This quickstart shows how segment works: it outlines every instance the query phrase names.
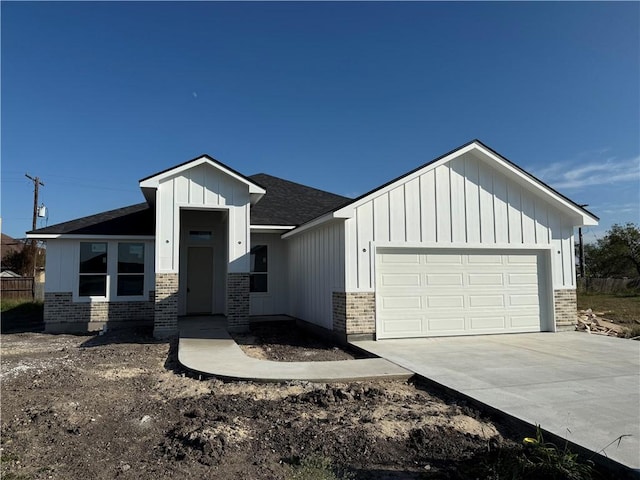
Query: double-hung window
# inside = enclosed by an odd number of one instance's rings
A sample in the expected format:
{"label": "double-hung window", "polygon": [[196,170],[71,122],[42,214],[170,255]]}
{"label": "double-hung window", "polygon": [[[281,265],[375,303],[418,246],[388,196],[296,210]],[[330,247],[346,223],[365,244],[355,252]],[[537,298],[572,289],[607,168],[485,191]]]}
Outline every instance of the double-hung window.
{"label": "double-hung window", "polygon": [[268,273],[267,250],[267,245],[257,245],[252,247],[250,253],[250,292],[258,293],[268,291]]}
{"label": "double-hung window", "polygon": [[117,289],[117,296],[140,296],[144,294],[144,243],[118,243]]}
{"label": "double-hung window", "polygon": [[107,273],[108,269],[107,256],[107,242],[80,242],[79,288],[78,291],[79,296],[84,297],[98,296],[105,297],[107,294]]}

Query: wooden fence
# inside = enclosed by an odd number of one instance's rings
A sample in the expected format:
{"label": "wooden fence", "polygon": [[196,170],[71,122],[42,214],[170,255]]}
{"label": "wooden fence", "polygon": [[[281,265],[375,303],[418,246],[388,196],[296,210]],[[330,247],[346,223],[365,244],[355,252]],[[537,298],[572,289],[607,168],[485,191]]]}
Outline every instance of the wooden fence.
{"label": "wooden fence", "polygon": [[0,290],[2,299],[19,300],[33,300],[36,288],[35,289],[34,277],[0,277]]}

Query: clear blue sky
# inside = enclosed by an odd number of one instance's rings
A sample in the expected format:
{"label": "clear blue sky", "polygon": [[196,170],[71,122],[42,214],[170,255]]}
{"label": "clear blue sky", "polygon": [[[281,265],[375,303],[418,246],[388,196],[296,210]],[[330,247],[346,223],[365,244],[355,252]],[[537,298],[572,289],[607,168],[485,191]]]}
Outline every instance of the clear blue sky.
{"label": "clear blue sky", "polygon": [[598,237],[613,223],[640,222],[640,3],[189,3],[1,2],[1,80],[2,230],[18,238],[31,228],[32,185],[23,174],[42,177],[41,201],[49,208],[48,225],[143,201],[137,180],[206,152],[246,175],[263,172],[352,197],[373,188],[476,137],[577,202],[586,203],[602,219],[599,227],[586,229],[587,241]]}

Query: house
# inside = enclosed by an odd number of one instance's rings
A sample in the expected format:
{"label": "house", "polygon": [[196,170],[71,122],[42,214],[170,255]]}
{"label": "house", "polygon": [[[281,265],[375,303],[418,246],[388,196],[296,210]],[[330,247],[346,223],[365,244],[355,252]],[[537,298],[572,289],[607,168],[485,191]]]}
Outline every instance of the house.
{"label": "house", "polygon": [[263,174],[245,176],[206,154],[143,179],[139,183],[146,202],[28,232],[28,237],[47,240],[47,276],[44,312],[47,332],[96,329],[105,325],[151,323],[158,338],[176,333],[179,315],[225,314],[230,330],[247,329],[252,316],[285,314],[333,333],[338,338],[390,338],[548,331],[564,329],[575,320],[576,302],[573,229],[577,226],[597,224],[598,218],[480,142],[474,140],[353,200]]}
{"label": "house", "polygon": [[[20,277],[23,275],[32,276],[32,271],[24,272],[25,266],[25,257],[15,258],[11,258],[16,254],[22,254],[27,242],[23,239],[16,239],[6,234],[2,233],[0,243],[2,264],[0,269],[2,273],[7,272],[3,277]],[[37,247],[36,256],[35,283],[42,284],[45,280],[45,274],[44,263],[46,252],[44,248]],[[10,269],[12,269],[18,270],[19,274]]]}
{"label": "house", "polygon": [[2,259],[2,271],[8,268],[5,264],[5,257],[6,257],[16,252],[20,252],[24,247],[24,243],[6,234],[1,233],[0,246],[0,259]]}

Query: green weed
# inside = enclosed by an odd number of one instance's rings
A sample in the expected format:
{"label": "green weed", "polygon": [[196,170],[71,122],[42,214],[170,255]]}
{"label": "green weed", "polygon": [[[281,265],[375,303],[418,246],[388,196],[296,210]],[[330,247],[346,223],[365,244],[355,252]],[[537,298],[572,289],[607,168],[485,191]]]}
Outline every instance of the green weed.
{"label": "green weed", "polygon": [[329,458],[320,456],[310,456],[301,460],[299,464],[292,467],[293,471],[289,478],[292,480],[351,480],[353,477],[347,472],[341,472],[336,469]]}

